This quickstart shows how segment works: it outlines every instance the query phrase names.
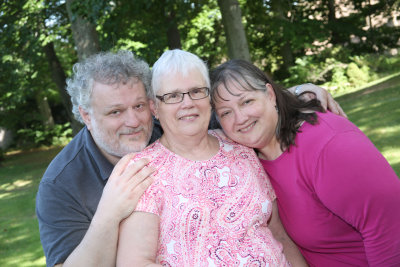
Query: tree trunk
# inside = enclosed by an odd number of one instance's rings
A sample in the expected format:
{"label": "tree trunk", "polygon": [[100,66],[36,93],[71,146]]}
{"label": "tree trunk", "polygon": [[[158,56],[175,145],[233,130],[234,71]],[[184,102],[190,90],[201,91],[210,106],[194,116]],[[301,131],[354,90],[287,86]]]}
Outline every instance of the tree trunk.
{"label": "tree trunk", "polygon": [[92,23],[86,20],[77,14],[74,13],[72,9],[72,5],[75,0],[66,0],[67,11],[71,25],[71,29],[76,47],[79,60],[81,60],[100,51],[100,44],[98,36],[96,29],[96,26]]}
{"label": "tree trunk", "polygon": [[167,19],[168,26],[167,35],[168,46],[170,50],[175,49],[181,49],[181,40],[180,35],[175,18],[175,11],[171,11],[168,16]]}
{"label": "tree trunk", "polygon": [[67,112],[68,118],[71,123],[71,127],[74,135],[82,128],[82,124],[75,120],[74,116],[72,112],[72,106],[70,98],[66,90],[66,77],[65,73],[57,56],[52,41],[43,47],[43,49],[49,64],[51,75],[53,81],[56,85],[58,89],[61,99],[62,103],[64,107]]}
{"label": "tree trunk", "polygon": [[[288,74],[289,67],[293,66],[294,64],[294,59],[290,41],[287,40],[283,34],[283,26],[281,26],[281,28],[279,32],[280,38],[279,38],[281,45],[279,49],[280,49],[280,54],[282,58],[283,62],[283,65],[280,71],[286,75]],[[279,0],[272,0],[271,3],[272,10],[274,11],[275,17],[279,20],[283,22],[288,20],[288,19],[282,6],[282,2]]]}
{"label": "tree trunk", "polygon": [[48,127],[54,127],[54,121],[48,101],[46,96],[42,95],[41,92],[36,92],[36,103],[38,107],[43,125],[47,126]]}
{"label": "tree trunk", "polygon": [[232,59],[243,59],[249,61],[251,61],[248,44],[247,41],[243,24],[242,23],[241,9],[237,0],[218,0],[218,4],[221,12],[222,18],[222,22],[224,26],[227,41],[228,49],[228,56]]}
{"label": "tree trunk", "polygon": [[331,43],[334,44],[339,44],[340,42],[340,36],[337,30],[337,24],[336,11],[335,0],[327,0],[328,11],[328,22],[330,26],[331,34]]}

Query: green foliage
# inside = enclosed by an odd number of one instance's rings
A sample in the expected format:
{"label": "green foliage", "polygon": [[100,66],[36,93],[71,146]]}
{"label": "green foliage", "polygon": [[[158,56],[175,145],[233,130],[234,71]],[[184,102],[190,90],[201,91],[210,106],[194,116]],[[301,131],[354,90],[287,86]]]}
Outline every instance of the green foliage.
{"label": "green foliage", "polygon": [[371,54],[367,54],[356,56],[351,56],[350,51],[346,48],[338,47],[334,47],[330,49],[326,49],[321,53],[317,55],[311,55],[297,58],[294,66],[289,69],[290,76],[282,81],[285,86],[289,86],[302,83],[306,81],[317,84],[321,84],[325,87],[332,90],[345,90],[351,88],[363,86],[369,82],[377,79],[381,76],[391,74],[397,72],[400,66],[400,56],[394,56]]}
{"label": "green foliage", "polygon": [[[330,88],[343,90],[377,78],[382,73],[391,73],[400,68],[398,57],[382,56],[387,50],[399,48],[400,28],[375,23],[372,28],[366,27],[367,19],[390,15],[399,8],[399,1],[378,1],[350,0],[342,1],[335,7],[356,7],[349,14],[341,13],[341,17],[332,18],[326,1],[293,0],[283,1],[276,0],[260,1],[239,0],[252,59],[259,67],[287,85],[309,82],[326,85]],[[68,121],[68,116],[63,108],[57,87],[54,83],[44,48],[49,44],[53,44],[58,58],[68,77],[73,65],[77,60],[73,38],[67,13],[65,0],[21,0],[17,1],[3,1],[0,5],[0,65],[0,125],[15,132],[20,129],[31,129],[21,131],[19,136],[28,138],[29,143],[42,143],[44,138],[52,138],[58,134],[52,134],[43,126],[46,121],[39,107],[38,99],[47,99],[56,125],[62,125]],[[152,65],[169,46],[169,29],[178,29],[178,38],[182,48],[198,55],[212,68],[227,59],[226,39],[217,0],[164,1],[148,0],[127,0],[111,1],[93,0],[83,1],[75,0],[72,4],[73,14],[81,16],[96,25],[101,50],[129,49]],[[25,143],[17,139],[16,144]],[[50,144],[56,141],[46,140]]]}
{"label": "green foliage", "polygon": [[[69,70],[72,62],[77,58],[72,52],[70,41],[72,37],[68,36],[65,6],[61,1],[46,1],[24,0],[22,1],[5,1],[0,6],[0,49],[2,53],[0,60],[1,67],[0,78],[0,125],[14,132],[20,129],[29,129],[42,131],[44,119],[39,109],[38,96],[42,99],[48,99],[48,103],[53,110],[58,110],[61,105],[60,98],[52,79],[47,59],[43,49],[49,42],[53,42],[55,47],[62,54],[59,58],[62,63],[66,63]],[[53,115],[54,120],[58,123],[62,124],[66,122],[65,111]],[[16,145],[22,140],[15,140]]]}
{"label": "green foliage", "polygon": [[67,144],[72,138],[72,129],[70,128],[70,124],[69,122],[62,125],[57,124],[53,127],[48,127],[41,125],[36,126],[36,127],[21,129],[17,131],[17,139],[18,143],[17,146],[22,148],[46,146],[58,146]]}
{"label": "green foliage", "polygon": [[349,82],[353,85],[356,86],[360,86],[366,84],[368,81],[369,75],[368,71],[368,67],[364,66],[361,68],[358,67],[356,63],[352,62],[348,65],[346,73],[349,78]]}

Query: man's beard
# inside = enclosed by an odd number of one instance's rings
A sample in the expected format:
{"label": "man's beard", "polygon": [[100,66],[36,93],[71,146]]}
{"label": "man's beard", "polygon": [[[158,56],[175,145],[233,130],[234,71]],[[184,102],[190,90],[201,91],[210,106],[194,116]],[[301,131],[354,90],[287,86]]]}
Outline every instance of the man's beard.
{"label": "man's beard", "polygon": [[120,138],[119,138],[121,134],[128,134],[136,132],[141,131],[145,134],[145,126],[140,126],[136,128],[132,128],[128,130],[124,130],[117,133],[112,136],[107,135],[107,133],[99,129],[99,127],[95,120],[92,120],[92,125],[93,131],[91,131],[92,136],[95,142],[102,150],[111,155],[121,158],[129,153],[138,152],[142,151],[148,144],[151,138],[153,126],[152,122],[149,130],[148,135],[145,141],[141,143],[137,142],[134,146],[125,144],[120,142]]}

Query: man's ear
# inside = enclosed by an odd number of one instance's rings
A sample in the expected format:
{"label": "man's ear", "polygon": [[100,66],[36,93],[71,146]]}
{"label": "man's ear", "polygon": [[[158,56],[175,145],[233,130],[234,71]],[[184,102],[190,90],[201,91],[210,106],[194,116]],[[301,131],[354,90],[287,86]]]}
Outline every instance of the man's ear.
{"label": "man's ear", "polygon": [[79,112],[85,124],[90,131],[91,129],[91,116],[89,112],[85,110],[80,106],[79,107]]}
{"label": "man's ear", "polygon": [[157,120],[158,118],[158,114],[156,104],[154,100],[149,100],[149,107],[152,114]]}

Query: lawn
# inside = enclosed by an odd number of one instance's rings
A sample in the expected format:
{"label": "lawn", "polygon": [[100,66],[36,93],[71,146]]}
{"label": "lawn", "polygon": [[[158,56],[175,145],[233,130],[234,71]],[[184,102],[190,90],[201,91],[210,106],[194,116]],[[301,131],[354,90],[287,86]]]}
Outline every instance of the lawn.
{"label": "lawn", "polygon": [[[38,225],[35,214],[35,196],[40,179],[46,167],[50,161],[58,152],[61,148],[52,148],[52,149],[10,154],[6,156],[5,161],[1,162],[0,173],[0,266],[45,266],[45,260],[39,238]],[[350,120],[363,130],[380,150],[394,168],[398,176],[400,175],[400,74],[368,87],[348,93],[338,92],[334,93],[336,100],[342,105]]]}
{"label": "lawn", "polygon": [[359,127],[371,140],[382,153],[389,162],[396,172],[397,176],[400,176],[400,73],[373,85],[347,94],[333,93],[335,97],[347,114],[349,119]]}
{"label": "lawn", "polygon": [[45,260],[41,246],[39,237],[37,220],[35,214],[35,196],[40,179],[46,167],[51,160],[58,152],[61,148],[54,148],[49,150],[42,150],[31,152],[20,153],[6,156],[6,160],[1,163],[0,172],[0,266],[45,266]]}

